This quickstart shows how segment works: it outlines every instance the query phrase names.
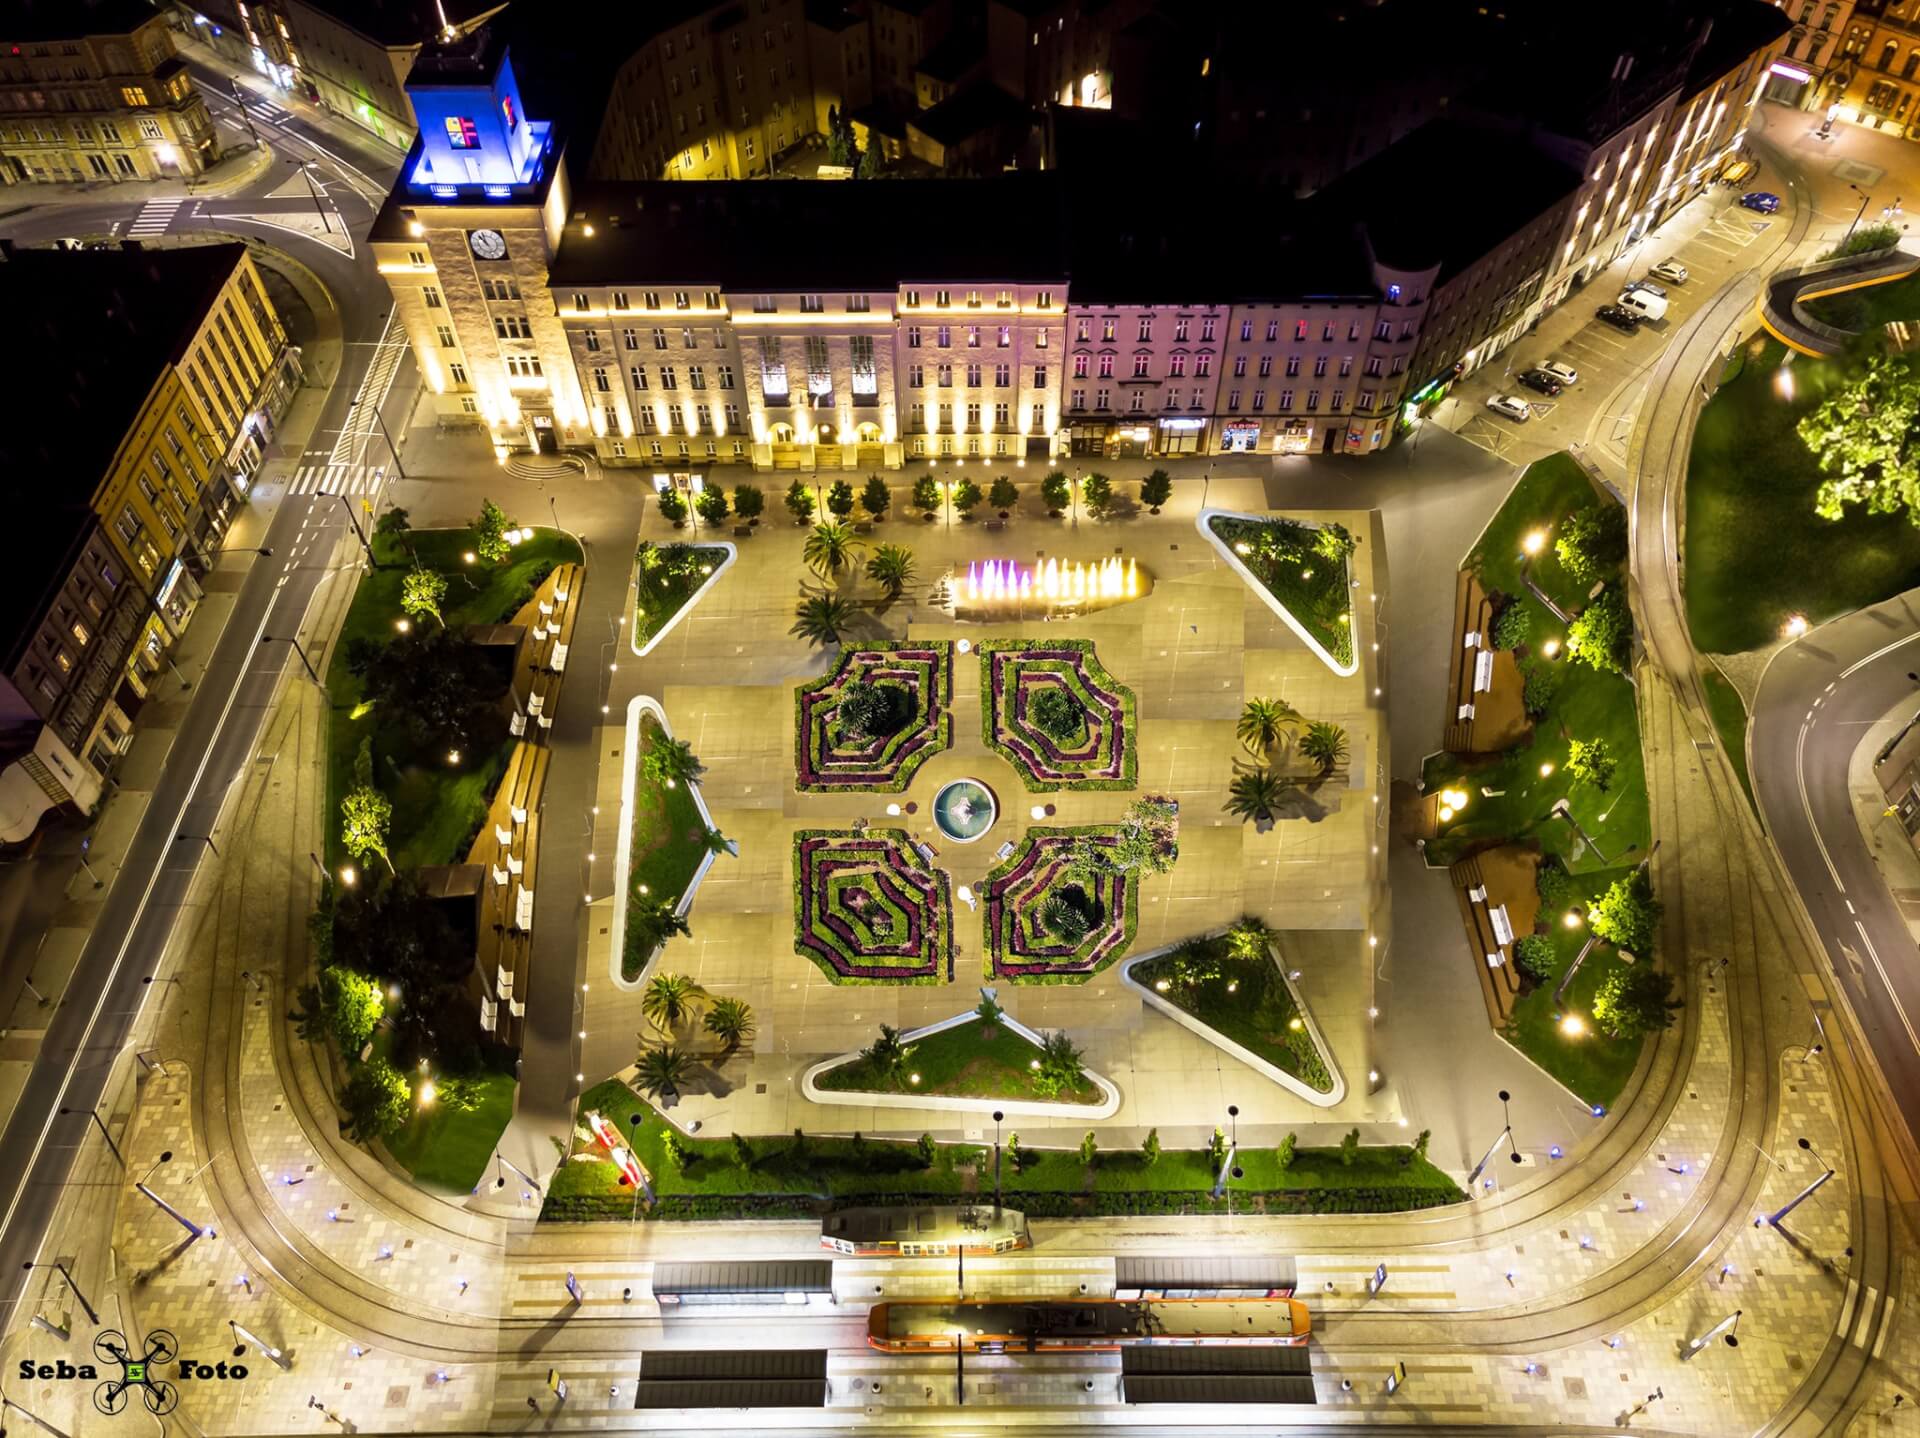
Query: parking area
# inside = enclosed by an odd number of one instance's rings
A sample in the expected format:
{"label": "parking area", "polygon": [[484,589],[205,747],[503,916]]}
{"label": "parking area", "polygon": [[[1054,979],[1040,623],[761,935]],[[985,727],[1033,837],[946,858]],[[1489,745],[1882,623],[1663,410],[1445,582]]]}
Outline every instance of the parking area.
{"label": "parking area", "polygon": [[[1486,450],[1516,463],[1527,463],[1579,441],[1587,443],[1604,457],[1624,462],[1626,444],[1644,396],[1646,378],[1669,337],[1731,275],[1754,264],[1751,247],[1769,235],[1783,233],[1787,214],[1761,214],[1739,206],[1740,191],[1717,185],[1695,199],[1614,263],[1574,290],[1528,334],[1492,362],[1462,380],[1430,419]],[[1688,271],[1685,283],[1659,282],[1666,293],[1666,314],[1628,333],[1599,319],[1596,310],[1614,302],[1630,281],[1647,278],[1652,267],[1672,257]],[[1577,370],[1578,382],[1552,397],[1522,386],[1516,376],[1549,360]],[[1511,396],[1527,403],[1529,418],[1523,421],[1493,412],[1487,402],[1495,396]],[[1748,180],[1747,189],[1769,190],[1770,175],[1765,169]]]}

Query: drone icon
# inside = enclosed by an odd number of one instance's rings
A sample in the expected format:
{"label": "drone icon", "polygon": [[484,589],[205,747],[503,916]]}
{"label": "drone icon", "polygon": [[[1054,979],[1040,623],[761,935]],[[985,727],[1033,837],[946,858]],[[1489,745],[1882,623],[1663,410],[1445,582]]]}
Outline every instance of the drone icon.
{"label": "drone icon", "polygon": [[138,1389],[143,1403],[151,1414],[162,1416],[172,1412],[177,1405],[179,1395],[176,1385],[153,1374],[154,1364],[164,1365],[176,1358],[178,1347],[174,1335],[163,1329],[154,1329],[147,1336],[142,1355],[136,1358],[128,1347],[125,1336],[117,1330],[105,1330],[94,1339],[93,1350],[102,1363],[117,1363],[121,1369],[121,1377],[100,1382],[93,1393],[94,1406],[103,1414],[116,1415],[127,1407],[129,1390]]}

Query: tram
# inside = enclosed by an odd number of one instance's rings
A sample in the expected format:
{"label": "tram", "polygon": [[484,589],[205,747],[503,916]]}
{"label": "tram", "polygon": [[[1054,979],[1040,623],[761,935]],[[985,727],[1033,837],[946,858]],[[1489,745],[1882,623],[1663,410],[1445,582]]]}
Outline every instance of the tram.
{"label": "tram", "polygon": [[840,1254],[894,1257],[927,1257],[984,1256],[1032,1246],[1024,1213],[1003,1207],[927,1207],[857,1207],[829,1214],[823,1221],[821,1245]]}
{"label": "tram", "polygon": [[1069,1351],[1115,1351],[1142,1345],[1304,1346],[1312,1331],[1306,1304],[1294,1298],[1214,1298],[1206,1299],[1102,1299],[971,1302],[957,1299],[888,1301],[873,1306],[869,1315],[869,1345],[888,1353],[952,1353],[957,1347],[969,1353],[1027,1353]]}

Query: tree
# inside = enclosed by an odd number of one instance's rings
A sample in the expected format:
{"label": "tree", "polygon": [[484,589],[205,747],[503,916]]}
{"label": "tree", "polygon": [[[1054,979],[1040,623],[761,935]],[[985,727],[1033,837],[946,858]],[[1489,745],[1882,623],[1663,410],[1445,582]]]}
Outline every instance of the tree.
{"label": "tree", "polygon": [[727,1053],[732,1054],[744,1043],[752,1041],[758,1031],[752,1008],[743,1000],[730,996],[716,999],[704,1016],[703,1023],[706,1030],[721,1040]]}
{"label": "tree", "polygon": [[797,479],[791,483],[784,497],[784,504],[797,524],[806,524],[812,517],[816,508],[816,500],[814,494],[804,481]]}
{"label": "tree", "polygon": [[764,509],[765,501],[765,493],[756,485],[742,484],[735,487],[733,494],[733,508],[737,517],[750,522],[758,519]]}
{"label": "tree", "polygon": [[1290,788],[1285,781],[1270,768],[1256,767],[1237,771],[1230,782],[1225,811],[1244,821],[1253,821],[1259,834],[1270,831],[1277,817],[1276,812],[1285,801]]}
{"label": "tree", "polygon": [[1071,496],[1070,481],[1064,471],[1056,470],[1045,475],[1041,483],[1042,497],[1052,515],[1057,517],[1069,504]]}
{"label": "tree", "polygon": [[847,130],[842,127],[840,115],[836,107],[830,104],[828,114],[828,165],[840,167],[850,167],[853,161]]}
{"label": "tree", "polygon": [[507,558],[512,548],[506,537],[508,530],[514,527],[504,512],[489,499],[483,499],[482,509],[471,526],[472,546],[479,558],[490,563],[498,563]]}
{"label": "tree", "polygon": [[1141,482],[1141,502],[1150,508],[1152,513],[1157,514],[1170,497],[1172,490],[1172,477],[1163,469],[1154,469]]}
{"label": "tree", "polygon": [[1017,1175],[1022,1163],[1022,1152],[1020,1146],[1018,1133],[1015,1131],[1008,1134],[1006,1145],[1006,1163]]}
{"label": "tree", "polygon": [[871,519],[876,522],[883,520],[890,506],[890,490],[885,481],[878,475],[871,475],[862,489],[860,499],[861,505]]}
{"label": "tree", "polygon": [[1093,901],[1083,887],[1068,884],[1056,887],[1047,893],[1040,906],[1038,917],[1041,927],[1054,936],[1074,943],[1082,938],[1092,929],[1097,915]]}
{"label": "tree", "polygon": [[1858,378],[1832,395],[1799,421],[1795,429],[1821,470],[1832,477],[1821,482],[1813,504],[1818,517],[1838,522],[1850,505],[1864,505],[1869,514],[1906,514],[1910,523],[1920,523],[1920,450],[1916,450],[1915,434],[1920,428],[1920,376],[1906,359],[1885,355],[1873,357]]}
{"label": "tree", "polygon": [[384,1000],[380,986],[367,976],[344,965],[328,965],[320,971],[317,991],[321,1010],[343,1057],[352,1060],[369,1040],[384,1010]]}
{"label": "tree", "polygon": [[840,734],[855,740],[867,740],[895,732],[912,716],[914,700],[904,686],[890,682],[874,683],[862,680],[849,682],[843,691],[834,715]]}
{"label": "tree", "polygon": [[838,644],[842,630],[850,624],[854,615],[853,605],[840,595],[814,594],[804,596],[797,610],[797,621],[790,632],[811,642],[826,644]]}
{"label": "tree", "polygon": [[1589,924],[1594,934],[1606,941],[1641,958],[1651,957],[1662,906],[1654,896],[1650,879],[1644,869],[1637,868],[1631,875],[1615,881],[1592,905],[1589,912]]}
{"label": "tree", "polygon": [[1302,722],[1302,717],[1297,709],[1283,699],[1257,697],[1247,701],[1237,722],[1236,736],[1245,748],[1257,758],[1277,748],[1289,731]]}
{"label": "tree", "polygon": [[445,575],[435,570],[415,568],[403,577],[399,603],[403,612],[416,622],[421,622],[429,616],[443,627],[445,623],[441,610],[441,604],[448,590],[448,581]]}
{"label": "tree", "polygon": [[1035,1092],[1047,1098],[1080,1088],[1084,1082],[1084,1055],[1064,1031],[1055,1030],[1043,1034],[1040,1067],[1032,1072],[1031,1084]]}
{"label": "tree", "polygon": [[868,146],[862,151],[856,171],[856,178],[860,180],[869,180],[877,178],[883,170],[883,160],[880,154],[880,144],[878,135],[870,135]]}
{"label": "tree", "polygon": [[707,1001],[708,995],[691,977],[683,974],[658,974],[650,981],[642,993],[641,1010],[644,1016],[660,1034],[667,1034],[691,1017],[695,1009]]}
{"label": "tree", "polygon": [[393,506],[381,513],[374,526],[375,537],[389,540],[401,547],[411,556],[415,550],[411,538],[410,513],[405,507]]}
{"label": "tree", "polygon": [[1512,956],[1515,966],[1524,974],[1538,982],[1552,977],[1556,954],[1552,940],[1545,935],[1528,934],[1516,938],[1512,946]]}
{"label": "tree", "polygon": [[837,522],[823,522],[814,526],[803,545],[803,561],[824,579],[835,579],[842,571],[851,569],[860,546],[847,526]]}
{"label": "tree", "polygon": [[1075,696],[1063,685],[1048,685],[1037,692],[1027,706],[1027,718],[1041,731],[1055,740],[1066,741],[1078,736],[1085,724],[1084,709]]}
{"label": "tree", "polygon": [[1348,738],[1343,728],[1328,721],[1311,721],[1307,725],[1300,743],[1300,752],[1316,763],[1322,777],[1331,774],[1338,765],[1347,759],[1349,752]]}
{"label": "tree", "polygon": [[628,908],[628,930],[633,946],[641,953],[648,953],[672,937],[690,937],[690,926],[685,916],[679,912],[677,898],[657,895],[639,896]]}
{"label": "tree", "polygon": [[691,1075],[693,1064],[692,1056],[672,1043],[642,1049],[638,1057],[635,1080],[643,1094],[670,1099],[679,1097],[680,1085]]}
{"label": "tree", "polygon": [[1625,674],[1630,664],[1633,624],[1624,593],[1618,585],[1610,585],[1569,625],[1567,647],[1574,657],[1598,671]]}
{"label": "tree", "polygon": [[483,1096],[483,1086],[474,1075],[461,1074],[446,1076],[435,1082],[432,1101],[435,1107],[458,1113],[469,1113],[478,1108]]}
{"label": "tree", "polygon": [[1003,518],[1017,505],[1019,494],[1017,486],[1007,475],[1000,475],[992,483],[988,492],[988,503],[999,512]]}
{"label": "tree", "polygon": [[294,1025],[297,1036],[306,1042],[319,1042],[330,1034],[331,1022],[317,984],[305,984],[298,989],[295,996],[295,1006],[286,1016]]}
{"label": "tree", "polygon": [[1145,1166],[1151,1168],[1156,1165],[1161,1154],[1161,1144],[1156,1127],[1150,1129],[1149,1133],[1143,1141],[1141,1148]]}
{"label": "tree", "polygon": [[411,1112],[411,1092],[405,1078],[386,1059],[375,1057],[354,1067],[340,1098],[347,1115],[341,1126],[342,1133],[357,1142],[370,1143],[393,1134],[407,1123]]}
{"label": "tree", "polygon": [[363,883],[341,892],[335,905],[333,950],[336,962],[376,979],[389,988],[386,1012],[394,1032],[393,1058],[403,1066],[421,1057],[436,1058],[444,1069],[464,1068],[478,1059],[479,1012],[465,990],[473,968],[473,940],[455,929],[443,908],[407,877],[378,884]]}
{"label": "tree", "polygon": [[790,1158],[797,1161],[806,1159],[808,1149],[808,1137],[802,1127],[796,1126],[793,1131],[792,1143],[788,1152]]}
{"label": "tree", "polygon": [[364,863],[370,855],[378,855],[387,866],[391,875],[394,871],[387,847],[387,837],[393,813],[392,801],[378,789],[369,784],[359,784],[347,791],[341,802],[342,831],[341,842],[344,849],[354,858]]}
{"label": "tree", "polygon": [[1339,1149],[1340,1162],[1346,1167],[1352,1167],[1357,1160],[1360,1143],[1360,1133],[1358,1128],[1354,1127],[1343,1136]]}
{"label": "tree", "polygon": [[688,1150],[677,1134],[670,1130],[662,1135],[661,1152],[667,1166],[676,1173],[684,1173],[689,1157]]}
{"label": "tree", "polygon": [[915,1147],[922,1166],[929,1167],[935,1162],[937,1155],[937,1144],[930,1133],[923,1132],[917,1141]]}
{"label": "tree", "polygon": [[962,479],[955,485],[952,496],[952,503],[957,514],[964,520],[969,518],[972,510],[978,506],[983,496],[979,486],[969,479]]}
{"label": "tree", "polygon": [[1423,1129],[1418,1136],[1413,1146],[1413,1155],[1416,1159],[1424,1162],[1427,1158],[1432,1134],[1430,1129]]}
{"label": "tree", "polygon": [[659,493],[656,501],[660,514],[676,528],[680,528],[685,522],[688,512],[688,504],[684,497],[674,490],[669,489]]}
{"label": "tree", "polygon": [[878,1039],[860,1051],[861,1055],[879,1078],[892,1082],[896,1088],[904,1088],[912,1057],[917,1051],[917,1046],[905,1044],[902,1040],[898,1028],[882,1023]]}
{"label": "tree", "polygon": [[1108,476],[1098,472],[1088,473],[1083,483],[1083,494],[1089,513],[1097,517],[1104,516],[1110,508],[1114,498],[1111,481]]}
{"label": "tree", "polygon": [[705,851],[716,858],[733,852],[731,841],[717,828],[710,827],[705,830],[702,840]]}
{"label": "tree", "polygon": [[1337,563],[1345,560],[1355,550],[1356,542],[1352,534],[1345,526],[1338,523],[1331,522],[1319,527],[1313,537],[1313,551],[1324,558]]}
{"label": "tree", "polygon": [[990,1029],[999,1025],[1004,1017],[1004,1011],[989,991],[983,989],[981,999],[974,1011],[984,1027]]}
{"label": "tree", "polygon": [[856,500],[850,484],[843,480],[836,480],[829,489],[826,501],[827,507],[837,520],[843,522],[851,515]]}
{"label": "tree", "polygon": [[692,750],[687,741],[669,736],[662,732],[655,735],[648,741],[641,765],[642,775],[654,784],[670,787],[696,780],[704,771],[704,766]]}
{"label": "tree", "polygon": [[1631,1039],[1669,1027],[1682,1003],[1672,996],[1672,976],[1645,963],[1618,966],[1603,979],[1595,995],[1593,1009],[1595,1022],[1603,1032],[1617,1039]]}
{"label": "tree", "polygon": [[1226,1134],[1220,1127],[1215,1126],[1210,1137],[1207,1149],[1210,1167],[1216,1172],[1225,1164],[1229,1146]]}
{"label": "tree", "polygon": [[349,645],[346,663],[362,684],[365,698],[394,716],[417,745],[485,748],[506,728],[496,700],[504,685],[483,650],[461,635],[439,628],[417,629],[388,641]]}
{"label": "tree", "polygon": [[1292,1132],[1288,1132],[1276,1149],[1276,1166],[1281,1173],[1289,1170],[1294,1160],[1297,1148],[1297,1136]]}
{"label": "tree", "polygon": [[1568,772],[1576,778],[1592,785],[1603,792],[1608,790],[1617,768],[1617,761],[1604,737],[1587,741],[1575,739],[1570,741],[1567,763]]}
{"label": "tree", "polygon": [[729,507],[725,491],[717,485],[709,485],[701,489],[694,499],[694,507],[701,520],[711,525],[718,525],[726,519]]}
{"label": "tree", "polygon": [[882,586],[889,599],[895,599],[915,579],[916,567],[912,551],[904,546],[884,544],[878,546],[867,562],[865,571],[868,578]]}
{"label": "tree", "polygon": [[743,1170],[751,1168],[754,1160],[754,1153],[750,1140],[735,1131],[730,1138],[735,1163]]}
{"label": "tree", "polygon": [[1230,927],[1225,936],[1227,951],[1232,958],[1244,962],[1266,958],[1276,934],[1265,922],[1255,915],[1248,914],[1243,916]]}
{"label": "tree", "polygon": [[1579,584],[1589,585],[1616,572],[1627,553],[1627,517],[1624,507],[1612,504],[1590,506],[1576,511],[1561,522],[1554,552],[1567,575]]}
{"label": "tree", "polygon": [[1533,623],[1533,614],[1527,605],[1516,599],[1509,602],[1500,610],[1492,629],[1494,648],[1508,650],[1516,649],[1530,640]]}
{"label": "tree", "polygon": [[941,492],[938,484],[931,474],[924,474],[914,481],[911,493],[911,501],[914,507],[920,510],[927,519],[933,518],[941,504]]}
{"label": "tree", "polygon": [[1079,1156],[1083,1165],[1092,1166],[1097,1149],[1096,1133],[1092,1130],[1087,1130],[1083,1136],[1078,1148]]}

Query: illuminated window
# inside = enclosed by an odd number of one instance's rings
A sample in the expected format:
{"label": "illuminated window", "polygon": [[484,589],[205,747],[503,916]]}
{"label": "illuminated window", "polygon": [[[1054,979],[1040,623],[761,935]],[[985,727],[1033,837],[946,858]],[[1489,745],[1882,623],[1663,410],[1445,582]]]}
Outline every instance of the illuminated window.
{"label": "illuminated window", "polygon": [[503,98],[501,103],[502,113],[509,133],[517,127],[517,113],[513,97],[509,96]]}
{"label": "illuminated window", "polygon": [[456,149],[473,149],[479,147],[477,127],[471,118],[450,116],[445,118],[444,123],[449,146]]}

